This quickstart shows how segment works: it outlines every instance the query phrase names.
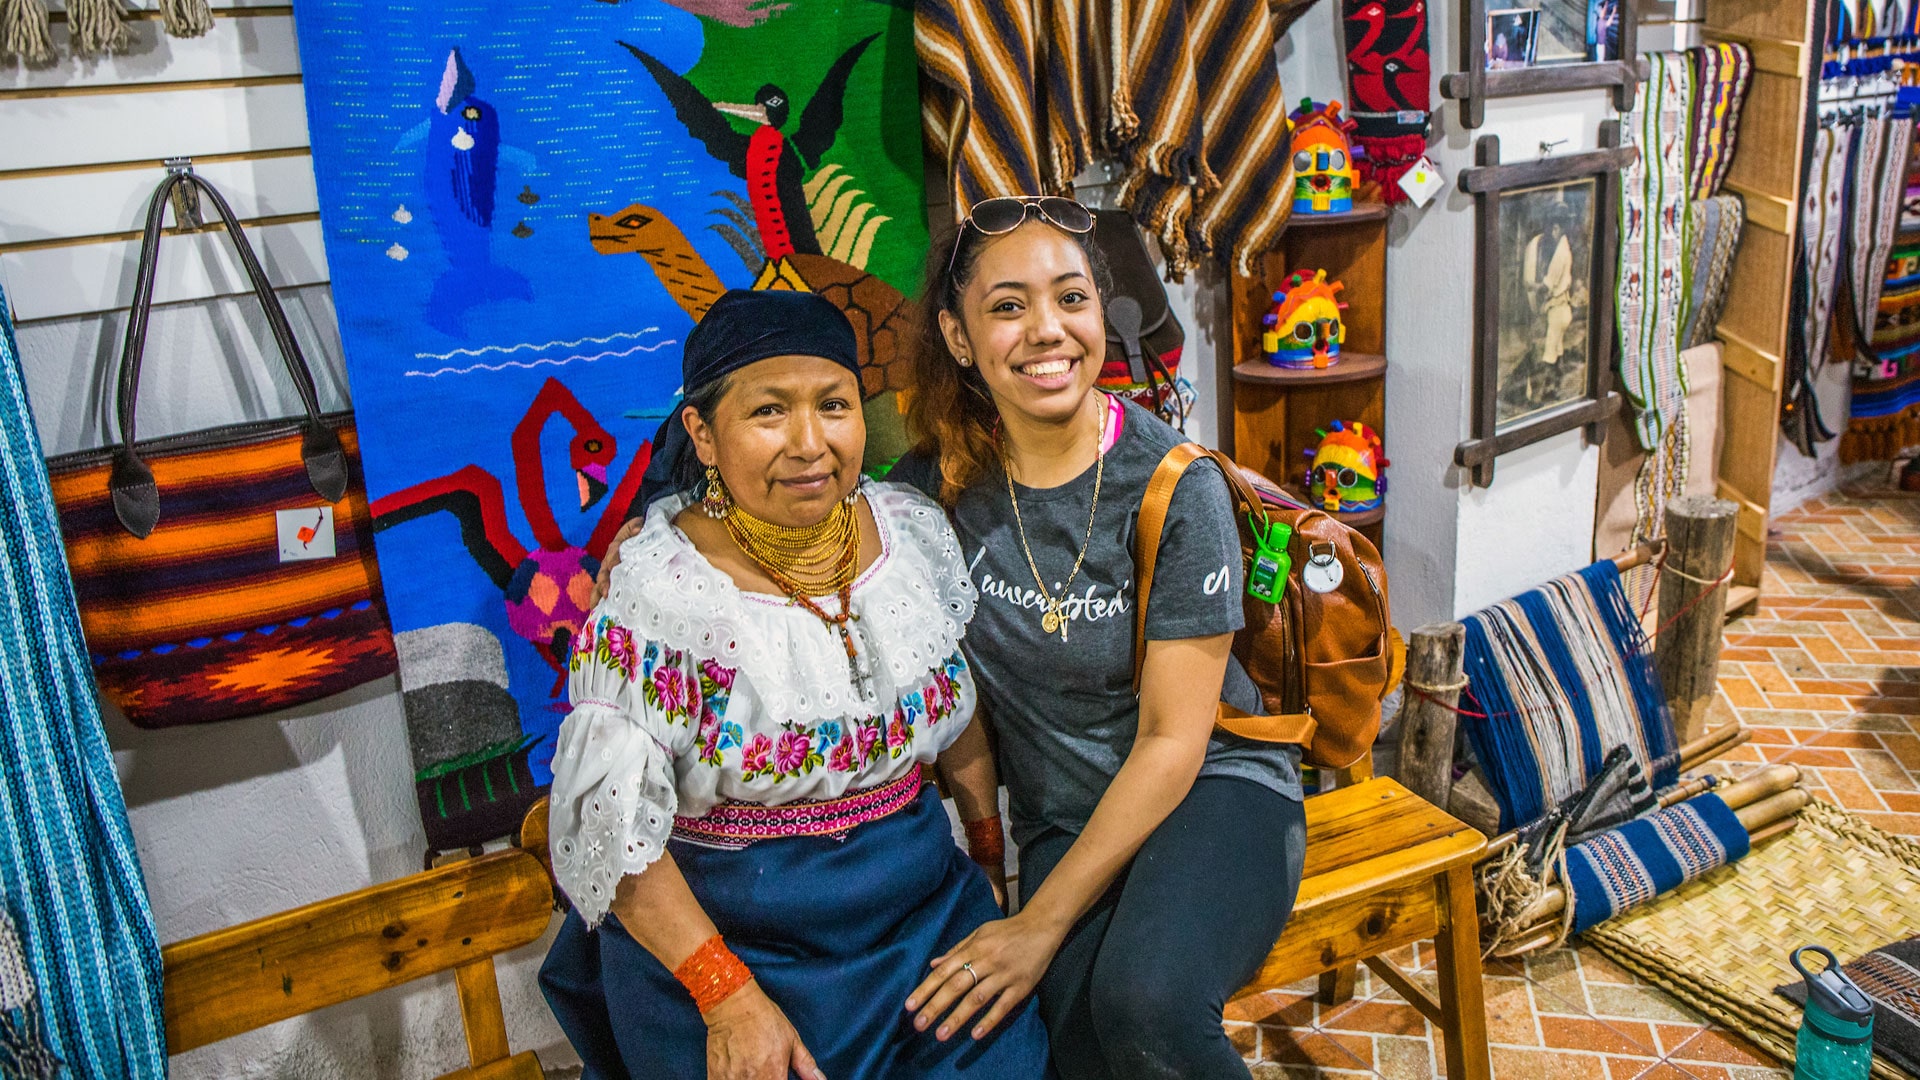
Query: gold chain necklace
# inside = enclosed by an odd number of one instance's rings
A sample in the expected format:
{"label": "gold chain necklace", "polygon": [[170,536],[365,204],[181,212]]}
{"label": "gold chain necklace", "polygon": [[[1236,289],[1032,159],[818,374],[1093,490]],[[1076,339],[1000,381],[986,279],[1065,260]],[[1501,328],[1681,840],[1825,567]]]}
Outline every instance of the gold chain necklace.
{"label": "gold chain necklace", "polygon": [[[812,526],[794,528],[773,524],[744,511],[736,504],[724,520],[734,541],[796,605],[802,607],[839,634],[847,659],[850,677],[863,698],[869,696],[869,674],[862,664],[848,623],[860,619],[851,609],[851,586],[857,571],[859,548],[859,518],[853,507],[857,493],[839,502],[824,520]],[[838,612],[830,615],[812,597],[832,592],[840,603]]]}
{"label": "gold chain necklace", "polygon": [[1068,619],[1061,606],[1080,570],[1091,540],[1102,482],[1106,438],[1111,410],[1103,401],[1098,439],[1096,445],[1096,474],[1086,534],[1066,582],[1062,585],[1060,597],[1056,598],[1048,589],[1037,567],[1027,539],[1011,472],[1010,462],[1003,456],[1003,470],[1021,544],[1031,573],[1046,604],[1041,620],[1042,631],[1048,635],[1059,632],[1064,643],[1067,639]]}

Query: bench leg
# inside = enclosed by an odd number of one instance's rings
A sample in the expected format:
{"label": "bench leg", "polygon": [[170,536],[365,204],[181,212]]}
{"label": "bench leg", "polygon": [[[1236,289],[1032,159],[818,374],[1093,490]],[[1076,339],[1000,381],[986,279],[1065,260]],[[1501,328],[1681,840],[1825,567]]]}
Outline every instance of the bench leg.
{"label": "bench leg", "polygon": [[1471,867],[1461,866],[1448,870],[1445,882],[1445,919],[1435,940],[1440,1003],[1444,1018],[1446,1073],[1449,1080],[1490,1080],[1491,1074],[1479,947],[1478,927]]}
{"label": "bench leg", "polygon": [[1322,1006],[1332,1006],[1342,1004],[1351,1000],[1355,993],[1357,964],[1348,964],[1320,974],[1319,979],[1317,999]]}

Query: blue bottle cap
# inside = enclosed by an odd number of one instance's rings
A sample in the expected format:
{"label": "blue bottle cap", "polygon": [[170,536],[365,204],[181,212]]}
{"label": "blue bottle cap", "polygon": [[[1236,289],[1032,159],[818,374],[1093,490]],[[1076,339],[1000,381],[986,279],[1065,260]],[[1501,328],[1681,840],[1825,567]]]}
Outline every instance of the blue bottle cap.
{"label": "blue bottle cap", "polygon": [[[1838,1021],[1859,1025],[1869,1023],[1874,1015],[1873,1003],[1842,970],[1837,958],[1830,950],[1818,945],[1807,945],[1795,950],[1790,957],[1791,962],[1804,978],[1810,1002]],[[1814,952],[1825,958],[1828,966],[1817,972],[1810,971],[1802,962],[1801,953]]]}

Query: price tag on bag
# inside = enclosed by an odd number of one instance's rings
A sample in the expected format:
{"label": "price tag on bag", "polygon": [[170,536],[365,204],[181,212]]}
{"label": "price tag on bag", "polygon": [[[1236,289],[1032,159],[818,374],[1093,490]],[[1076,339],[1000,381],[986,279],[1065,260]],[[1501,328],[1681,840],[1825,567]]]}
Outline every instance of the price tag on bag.
{"label": "price tag on bag", "polygon": [[280,562],[288,562],[335,558],[336,554],[333,508],[328,505],[306,509],[276,511],[276,517]]}
{"label": "price tag on bag", "polygon": [[1425,207],[1444,186],[1438,166],[1428,156],[1424,155],[1398,179],[1398,184],[1416,206]]}

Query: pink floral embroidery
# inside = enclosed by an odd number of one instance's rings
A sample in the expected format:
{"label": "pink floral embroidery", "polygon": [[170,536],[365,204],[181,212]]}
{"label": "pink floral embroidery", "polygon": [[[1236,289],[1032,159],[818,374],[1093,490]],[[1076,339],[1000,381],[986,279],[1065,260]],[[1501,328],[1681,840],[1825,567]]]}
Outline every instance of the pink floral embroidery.
{"label": "pink floral embroidery", "polygon": [[716,685],[723,690],[730,690],[733,684],[735,676],[735,669],[723,667],[711,659],[703,659],[700,663],[702,673]]}
{"label": "pink floral embroidery", "polygon": [[862,724],[856,726],[855,730],[857,734],[859,755],[863,761],[872,761],[877,755],[879,749],[880,729],[874,725]]}
{"label": "pink floral embroidery", "polygon": [[854,738],[844,736],[834,747],[829,757],[829,765],[834,771],[850,773],[856,771],[859,767],[854,755]]}
{"label": "pink floral embroidery", "polygon": [[809,735],[790,730],[781,735],[775,752],[775,761],[777,772],[782,775],[791,775],[800,773],[809,755],[812,741]]}
{"label": "pink floral embroidery", "polygon": [[700,759],[710,765],[720,765],[722,757],[718,742],[721,725],[720,716],[710,707],[703,710],[697,740]]}
{"label": "pink floral embroidery", "polygon": [[772,771],[769,758],[773,748],[773,741],[764,733],[753,735],[742,751],[742,779],[751,780]]}
{"label": "pink floral embroidery", "polygon": [[631,680],[637,668],[637,650],[633,635],[625,626],[609,621],[605,628],[601,643],[606,649],[609,662],[620,670]]}
{"label": "pink floral embroidery", "polygon": [[683,672],[676,666],[661,666],[653,672],[654,685],[663,710],[670,714],[684,714],[688,713],[687,688]]}
{"label": "pink floral embroidery", "polygon": [[893,718],[888,724],[886,735],[887,746],[890,756],[897,758],[910,739],[910,734],[902,711],[897,706]]}

